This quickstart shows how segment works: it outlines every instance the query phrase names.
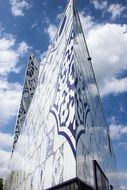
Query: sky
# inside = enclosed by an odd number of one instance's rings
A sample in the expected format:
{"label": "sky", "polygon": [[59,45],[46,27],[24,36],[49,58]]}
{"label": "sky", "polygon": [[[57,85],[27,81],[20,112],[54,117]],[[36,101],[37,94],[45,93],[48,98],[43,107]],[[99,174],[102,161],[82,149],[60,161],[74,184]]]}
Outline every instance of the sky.
{"label": "sky", "polygon": [[[17,112],[20,102],[25,70],[28,59],[29,51],[34,51],[38,59],[43,63],[47,50],[53,39],[60,21],[61,16],[67,3],[67,0],[5,0],[7,1],[0,0],[0,177],[6,177],[7,171],[7,165],[12,145]],[[127,94],[127,60],[126,56],[127,52],[127,0],[77,0],[76,2],[89,51],[92,58],[92,62],[101,96],[106,119],[110,130],[110,134],[112,139],[117,161],[117,171],[116,178],[119,178],[121,189],[127,189],[127,108],[126,104]]]}

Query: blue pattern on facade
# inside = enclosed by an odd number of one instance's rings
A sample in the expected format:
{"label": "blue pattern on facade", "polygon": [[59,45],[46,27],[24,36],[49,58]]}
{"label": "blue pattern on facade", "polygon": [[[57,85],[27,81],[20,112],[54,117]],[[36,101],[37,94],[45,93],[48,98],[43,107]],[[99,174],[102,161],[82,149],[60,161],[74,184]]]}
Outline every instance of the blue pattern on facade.
{"label": "blue pattern on facade", "polygon": [[62,20],[60,27],[49,52],[47,54],[46,61],[40,69],[39,77],[37,83],[38,67],[34,67],[34,61],[30,57],[30,63],[27,70],[25,82],[23,90],[23,96],[17,122],[17,126],[15,132],[15,136],[14,147],[10,166],[11,174],[8,178],[5,188],[7,190],[43,190],[77,177],[92,186],[94,186],[94,179],[92,161],[96,160],[107,176],[111,185],[112,183],[116,190],[118,189],[116,181],[112,179],[111,175],[115,170],[115,159],[112,148],[109,149],[109,137],[98,92],[91,64],[88,60],[88,52],[82,31],[79,19],[78,14],[73,5],[73,0],[70,0]]}

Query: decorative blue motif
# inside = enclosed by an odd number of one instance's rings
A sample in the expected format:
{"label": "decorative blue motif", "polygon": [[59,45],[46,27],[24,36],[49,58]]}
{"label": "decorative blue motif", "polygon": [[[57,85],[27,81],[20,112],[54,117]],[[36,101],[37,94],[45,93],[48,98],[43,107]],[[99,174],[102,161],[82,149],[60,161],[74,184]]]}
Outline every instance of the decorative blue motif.
{"label": "decorative blue motif", "polygon": [[75,81],[74,60],[73,38],[73,32],[71,32],[71,37],[70,35],[67,44],[67,49],[65,53],[65,60],[62,66],[61,65],[61,69],[59,77],[57,89],[55,101],[53,106],[51,110],[50,111],[54,116],[56,120],[58,133],[59,135],[63,135],[68,141],[70,145],[74,155],[76,156],[75,145],[74,140],[73,143],[70,137],[73,136],[73,140],[75,137],[75,116],[74,103],[75,99],[74,95]]}
{"label": "decorative blue motif", "polygon": [[[85,127],[87,124],[87,116],[90,111],[90,109],[84,97],[82,97],[86,94],[83,94],[85,89],[85,85],[83,75],[79,73],[76,75],[74,59],[74,50],[73,46],[74,40],[73,42],[74,36],[74,32],[72,31],[70,36],[69,36],[66,53],[65,54],[65,60],[62,66],[61,67],[58,83],[55,101],[53,106],[50,111],[54,116],[56,120],[58,133],[59,135],[63,135],[66,138],[70,145],[73,153],[76,158],[76,152],[75,141],[76,139],[76,144],[77,144],[80,137],[84,132],[85,134]],[[82,127],[80,129],[80,126],[84,126]]]}
{"label": "decorative blue motif", "polygon": [[18,115],[17,120],[16,126],[14,139],[12,152],[12,154],[15,148],[15,145],[17,141],[22,127],[25,120],[26,116],[28,110],[34,94],[37,86],[39,70],[39,63],[33,54],[31,54],[29,58],[29,61],[26,72],[26,76],[24,84],[22,97],[20,106]]}

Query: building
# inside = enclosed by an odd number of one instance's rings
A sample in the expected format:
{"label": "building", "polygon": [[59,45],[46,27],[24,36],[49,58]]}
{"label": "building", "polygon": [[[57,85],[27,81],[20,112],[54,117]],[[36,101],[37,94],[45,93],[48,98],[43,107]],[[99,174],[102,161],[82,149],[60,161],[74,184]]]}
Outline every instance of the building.
{"label": "building", "polygon": [[33,54],[30,55],[30,58],[26,73],[24,88],[15,131],[15,135],[10,165],[11,173],[6,183],[6,190],[42,190],[46,189],[77,190],[105,190],[118,189],[118,185],[113,175],[116,170],[115,157],[106,121],[104,117],[103,110],[90,57],[81,25],[78,13],[73,0],[70,0],[63,15],[61,23],[51,47],[47,55],[44,65],[39,70],[39,65]]}

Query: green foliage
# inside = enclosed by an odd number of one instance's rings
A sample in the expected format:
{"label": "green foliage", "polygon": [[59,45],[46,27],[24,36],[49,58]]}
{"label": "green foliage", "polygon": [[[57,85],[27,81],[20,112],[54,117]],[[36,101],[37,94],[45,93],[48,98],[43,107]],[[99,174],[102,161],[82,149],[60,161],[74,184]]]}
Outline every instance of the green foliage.
{"label": "green foliage", "polygon": [[4,179],[0,178],[0,190],[3,190],[3,180]]}

